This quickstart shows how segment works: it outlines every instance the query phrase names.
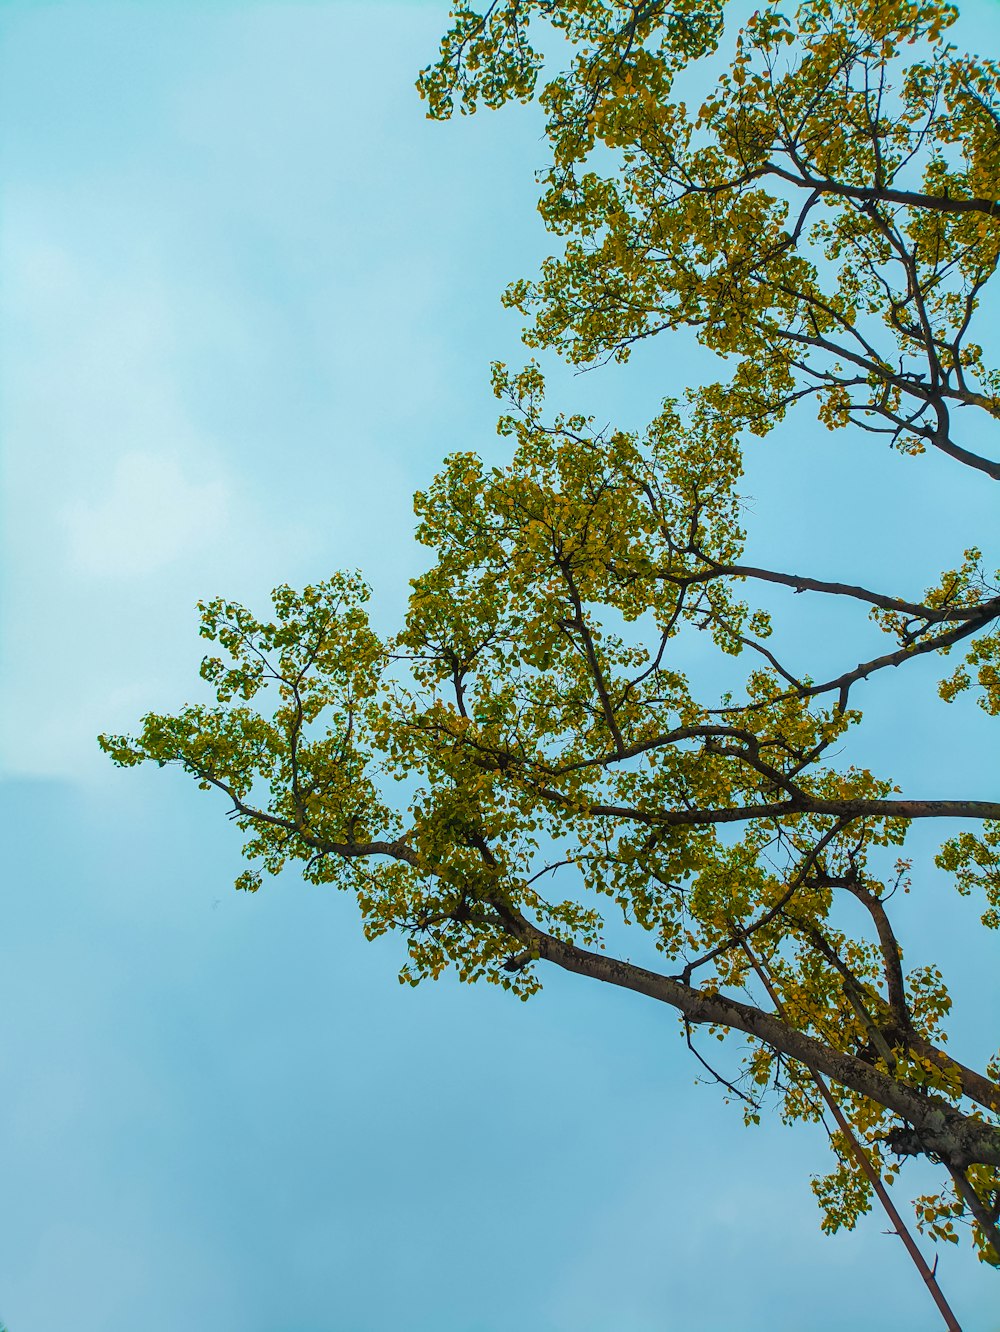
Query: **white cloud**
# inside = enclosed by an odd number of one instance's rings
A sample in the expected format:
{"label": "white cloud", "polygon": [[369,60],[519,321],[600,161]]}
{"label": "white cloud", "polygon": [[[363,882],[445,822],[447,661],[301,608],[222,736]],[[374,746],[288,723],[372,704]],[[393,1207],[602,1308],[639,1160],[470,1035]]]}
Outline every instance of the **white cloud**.
{"label": "white cloud", "polygon": [[199,480],[187,474],[178,459],[169,455],[134,452],[119,457],[101,494],[93,499],[75,498],[64,509],[69,564],[75,572],[98,577],[133,578],[146,576],[217,542],[229,525],[230,501],[228,487],[219,480]]}
{"label": "white cloud", "polygon": [[94,740],[101,730],[128,729],[149,708],[171,709],[198,690],[197,663],[203,645],[196,634],[195,602],[222,592],[256,601],[270,588],[273,572],[294,579],[309,543],[297,516],[282,511],[281,499],[243,475],[239,436],[221,426],[179,371],[193,329],[215,329],[218,292],[193,303],[190,286],[171,277],[174,257],[133,225],[134,244],[123,235],[112,259],[73,210],[55,209],[53,201],[12,191],[4,223],[4,266],[13,276],[2,313],[5,344],[2,414],[4,590],[0,638],[1,766],[8,774],[100,781],[111,773]]}

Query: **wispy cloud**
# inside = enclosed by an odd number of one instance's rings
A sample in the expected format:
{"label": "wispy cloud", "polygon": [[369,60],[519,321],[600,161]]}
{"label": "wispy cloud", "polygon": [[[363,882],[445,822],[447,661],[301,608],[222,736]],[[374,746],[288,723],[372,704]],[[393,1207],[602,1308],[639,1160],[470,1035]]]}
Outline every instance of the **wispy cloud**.
{"label": "wispy cloud", "polygon": [[[130,198],[120,199],[117,246],[94,234],[81,214],[67,215],[36,194],[9,192],[4,231],[5,267],[11,274],[5,313],[3,662],[3,765],[7,773],[94,779],[105,767],[94,742],[99,730],[131,725],[143,707],[174,705],[195,676],[199,640],[193,632],[194,602],[223,590],[252,597],[266,591],[275,568],[293,566],[311,543],[296,519],[267,502],[266,486],[253,486],[238,469],[239,439],[222,437],[179,369],[187,353],[188,329],[199,321],[189,286],[172,279],[170,251],[128,220]],[[216,320],[217,294],[208,291],[201,324]]]}
{"label": "wispy cloud", "polygon": [[119,457],[96,498],[76,498],[64,508],[69,563],[76,572],[95,577],[129,579],[145,577],[213,546],[228,533],[230,513],[230,489],[220,480],[200,480],[187,474],[178,459],[169,455],[135,452]]}

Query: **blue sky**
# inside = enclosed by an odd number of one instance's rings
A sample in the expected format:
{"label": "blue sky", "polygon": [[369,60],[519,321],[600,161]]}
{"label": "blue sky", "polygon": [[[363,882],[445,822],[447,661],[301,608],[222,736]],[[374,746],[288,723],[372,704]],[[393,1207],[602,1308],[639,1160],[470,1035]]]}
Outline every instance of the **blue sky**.
{"label": "blue sky", "polygon": [[[353,903],[285,876],[251,899],[231,892],[240,846],[220,807],[170,774],[110,770],[93,737],[190,697],[200,652],[193,605],[218,592],[259,603],[276,582],[307,583],[338,567],[363,567],[375,586],[378,621],[391,626],[424,554],[413,545],[410,496],[454,447],[504,456],[487,379],[490,358],[524,358],[499,290],[550,250],[534,211],[533,169],[545,162],[538,122],[529,110],[429,125],[411,85],[445,23],[441,4],[5,4],[0,4],[3,525],[3,814],[9,871],[0,897],[0,1314],[12,1332],[165,1332],[181,1326],[223,1332],[658,1332],[936,1327],[933,1308],[877,1216],[848,1236],[822,1238],[806,1177],[828,1165],[819,1133],[769,1126],[749,1132],[686,1058],[672,1015],[645,1001],[558,975],[526,1006],[488,988],[397,985],[401,942],[363,943]],[[898,590],[917,591],[969,543],[996,537],[986,489],[930,458],[910,463],[800,423],[754,453],[749,472],[756,558],[850,578],[878,567]],[[986,793],[996,769],[975,708],[931,703],[933,669],[871,687],[872,718],[857,752],[917,794]],[[974,942],[976,910],[930,873],[915,886],[908,926],[912,957],[953,963],[961,1050],[982,1059],[996,1031],[975,1016],[998,1002],[996,940]],[[697,374],[700,361],[678,344],[646,346],[626,370],[553,379],[563,400],[635,426]],[[996,1275],[947,1250],[940,1279],[971,1328],[1000,1329]],[[1000,5],[965,5],[967,41],[1000,48]],[[799,597],[802,651],[834,650],[839,636]]]}

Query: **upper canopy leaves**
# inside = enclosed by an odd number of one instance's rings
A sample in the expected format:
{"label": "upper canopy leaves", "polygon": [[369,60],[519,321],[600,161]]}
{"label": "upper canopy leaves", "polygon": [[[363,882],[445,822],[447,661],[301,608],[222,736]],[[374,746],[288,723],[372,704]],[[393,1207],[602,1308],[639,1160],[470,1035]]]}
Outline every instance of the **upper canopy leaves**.
{"label": "upper canopy leaves", "polygon": [[720,45],[725,5],[610,4],[597,0],[555,5],[511,1],[493,5],[481,21],[463,8],[438,64],[421,77],[433,114],[445,115],[456,92],[472,107],[480,92],[490,105],[532,93],[538,60],[523,43],[530,20],[544,17],[571,38],[573,60],[540,91],[553,154],[539,207],[549,229],[565,238],[563,253],[546,261],[539,280],[514,282],[505,299],[534,319],[526,338],[532,346],[557,348],[579,365],[627,353],[636,340],[686,326],[719,356],[736,358],[727,410],[759,434],[772,427],[794,400],[812,396],[831,429],[851,423],[881,435],[908,453],[934,447],[998,480],[1000,462],[955,438],[953,411],[971,404],[1000,420],[1000,378],[985,366],[969,325],[1000,254],[1000,64],[961,56],[943,39],[956,11],[939,3],[803,3],[792,21],[775,5],[756,12],[734,38],[732,63],[697,109],[671,97],[679,73]]}

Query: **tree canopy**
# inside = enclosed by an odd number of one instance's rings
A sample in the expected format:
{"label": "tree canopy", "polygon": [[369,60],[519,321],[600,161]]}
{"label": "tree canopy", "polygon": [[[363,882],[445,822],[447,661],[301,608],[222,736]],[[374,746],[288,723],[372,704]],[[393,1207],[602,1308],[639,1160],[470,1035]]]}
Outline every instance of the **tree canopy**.
{"label": "tree canopy", "polygon": [[[1000,1266],[1000,1057],[975,1070],[946,1049],[950,995],[937,966],[905,967],[890,900],[909,872],[904,847],[913,820],[963,820],[937,858],[962,893],[982,893],[985,928],[1000,925],[1000,799],[926,798],[841,759],[845,734],[861,724],[865,680],[926,655],[964,654],[939,686],[945,700],[973,690],[983,710],[983,746],[1000,707],[1000,587],[974,540],[930,588],[865,586],[746,563],[741,451],[794,412],[813,412],[829,430],[864,432],[912,468],[933,450],[986,486],[1000,479],[1000,376],[976,340],[979,306],[1000,257],[1000,64],[960,53],[947,39],[956,11],[945,3],[806,0],[793,12],[771,4],[737,24],[723,0],[497,0],[482,14],[462,4],[419,88],[433,117],[536,98],[545,113],[552,162],[541,175],[541,213],[560,250],[504,298],[527,318],[526,342],[581,367],[627,357],[637,341],[684,329],[712,352],[722,377],[668,399],[643,433],[601,427],[583,414],[547,412],[540,366],[493,370],[511,461],[491,468],[475,452],[454,453],[415,503],[419,535],[434,561],[413,583],[404,625],[386,640],[371,629],[361,577],[342,573],[299,592],[277,588],[270,619],[222,598],[202,604],[201,634],[220,647],[201,667],[218,701],[144,718],[138,737],[101,737],[114,762],[174,764],[227,797],[246,838],[245,890],[295,860],[306,879],[355,892],[368,938],[401,931],[410,954],[400,978],[414,983],[450,968],[530,998],[550,965],[642,993],[677,1010],[689,1046],[705,1062],[704,1034],[740,1033],[742,1053],[719,1079],[754,1121],[769,1104],[788,1120],[832,1120],[833,1172],[813,1182],[827,1230],[853,1224],[911,1155],[939,1164],[941,1189],[916,1200],[917,1224],[938,1239],[956,1240],[964,1222],[982,1260]],[[816,679],[782,660],[760,600],[776,586],[865,610],[886,636],[883,652]],[[720,691],[678,669],[678,642],[698,632],[744,666],[740,688]],[[649,936],[663,962],[655,971],[610,954],[604,929],[607,912]]]}

